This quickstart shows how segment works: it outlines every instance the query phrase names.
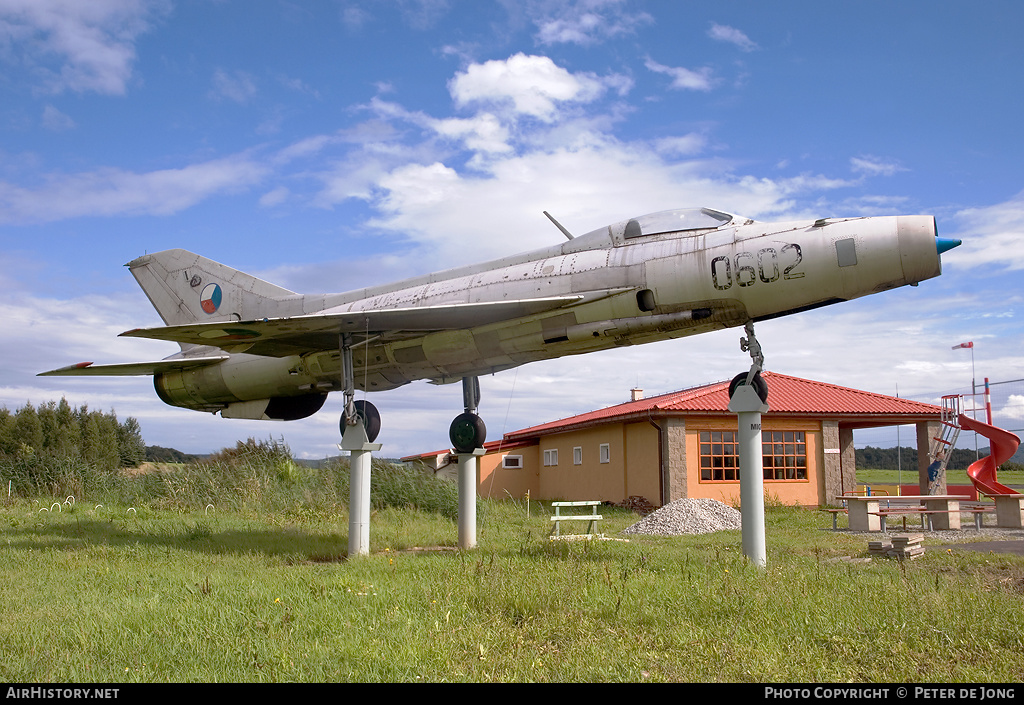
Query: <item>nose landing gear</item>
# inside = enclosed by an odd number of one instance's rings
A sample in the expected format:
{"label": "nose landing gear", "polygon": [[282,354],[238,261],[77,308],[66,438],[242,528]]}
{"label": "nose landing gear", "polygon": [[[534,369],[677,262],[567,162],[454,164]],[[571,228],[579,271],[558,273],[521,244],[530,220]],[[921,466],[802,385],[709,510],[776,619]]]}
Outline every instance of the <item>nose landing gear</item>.
{"label": "nose landing gear", "polygon": [[745,327],[747,338],[741,338],[741,349],[750,353],[753,364],[748,372],[737,375],[732,381],[729,388],[730,398],[728,410],[737,414],[737,435],[740,472],[740,499],[742,518],[742,541],[743,553],[754,564],[763,568],[766,564],[762,440],[762,413],[767,412],[767,386],[760,374],[764,362],[760,346],[754,336],[753,323],[749,321]]}

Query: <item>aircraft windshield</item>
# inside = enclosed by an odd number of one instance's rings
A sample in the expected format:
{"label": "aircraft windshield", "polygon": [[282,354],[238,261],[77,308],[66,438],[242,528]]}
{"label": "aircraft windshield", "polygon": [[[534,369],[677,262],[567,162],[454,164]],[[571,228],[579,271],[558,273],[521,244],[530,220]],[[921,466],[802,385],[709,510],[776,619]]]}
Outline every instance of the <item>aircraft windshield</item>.
{"label": "aircraft windshield", "polygon": [[692,230],[714,229],[726,224],[734,219],[731,215],[703,207],[702,209],[683,209],[664,211],[643,216],[630,220],[627,224],[625,231],[625,238],[634,238],[668,232],[674,232]]}

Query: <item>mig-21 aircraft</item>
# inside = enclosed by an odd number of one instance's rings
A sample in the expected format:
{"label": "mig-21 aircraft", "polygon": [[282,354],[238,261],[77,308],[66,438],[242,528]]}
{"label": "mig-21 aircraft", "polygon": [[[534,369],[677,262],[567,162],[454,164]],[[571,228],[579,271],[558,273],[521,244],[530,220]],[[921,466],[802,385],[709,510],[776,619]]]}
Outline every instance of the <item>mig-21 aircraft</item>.
{"label": "mig-21 aircraft", "polygon": [[[355,390],[389,390],[423,378],[437,384],[463,381],[465,409],[453,422],[449,433],[455,450],[467,453],[483,445],[486,429],[476,413],[479,397],[477,377],[536,361],[744,326],[753,338],[752,323],[804,311],[923,281],[941,274],[940,255],[961,242],[937,237],[934,217],[925,215],[837,218],[766,223],[707,208],[664,211],[621,221],[576,237],[549,216],[567,241],[531,252],[344,293],[301,295],[179,248],[145,255],[126,264],[166,325],[127,331],[121,335],[177,342],[182,351],[164,360],[98,366],[88,361],[40,374],[44,375],[153,375],[157,396],[169,405],[245,419],[300,419],[319,411],[331,391],[344,391],[346,401],[340,429],[362,424],[370,441],[378,434],[381,419],[372,404],[355,398]],[[753,369],[733,381],[754,385],[764,398],[763,382]]]}

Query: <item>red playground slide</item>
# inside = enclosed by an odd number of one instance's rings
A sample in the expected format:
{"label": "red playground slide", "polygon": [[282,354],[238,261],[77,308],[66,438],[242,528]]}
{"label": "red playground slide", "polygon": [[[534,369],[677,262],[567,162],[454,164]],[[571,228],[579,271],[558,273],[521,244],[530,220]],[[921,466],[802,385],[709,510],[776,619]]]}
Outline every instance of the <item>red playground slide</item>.
{"label": "red playground slide", "polygon": [[961,428],[974,431],[990,440],[990,455],[976,461],[968,467],[967,473],[977,491],[981,494],[989,496],[1005,494],[1018,494],[1020,490],[1015,490],[996,481],[996,468],[1015,454],[1021,440],[1014,434],[999,428],[983,423],[961,414],[958,421]]}

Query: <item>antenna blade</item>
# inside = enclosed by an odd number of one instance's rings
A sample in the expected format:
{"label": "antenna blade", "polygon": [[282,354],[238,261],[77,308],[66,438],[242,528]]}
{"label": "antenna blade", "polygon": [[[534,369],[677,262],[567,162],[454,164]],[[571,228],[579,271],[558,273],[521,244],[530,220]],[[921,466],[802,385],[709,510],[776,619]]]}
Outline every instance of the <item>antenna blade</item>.
{"label": "antenna blade", "polygon": [[565,228],[552,216],[546,211],[543,211],[543,214],[565,235],[568,240],[574,239],[574,236]]}

